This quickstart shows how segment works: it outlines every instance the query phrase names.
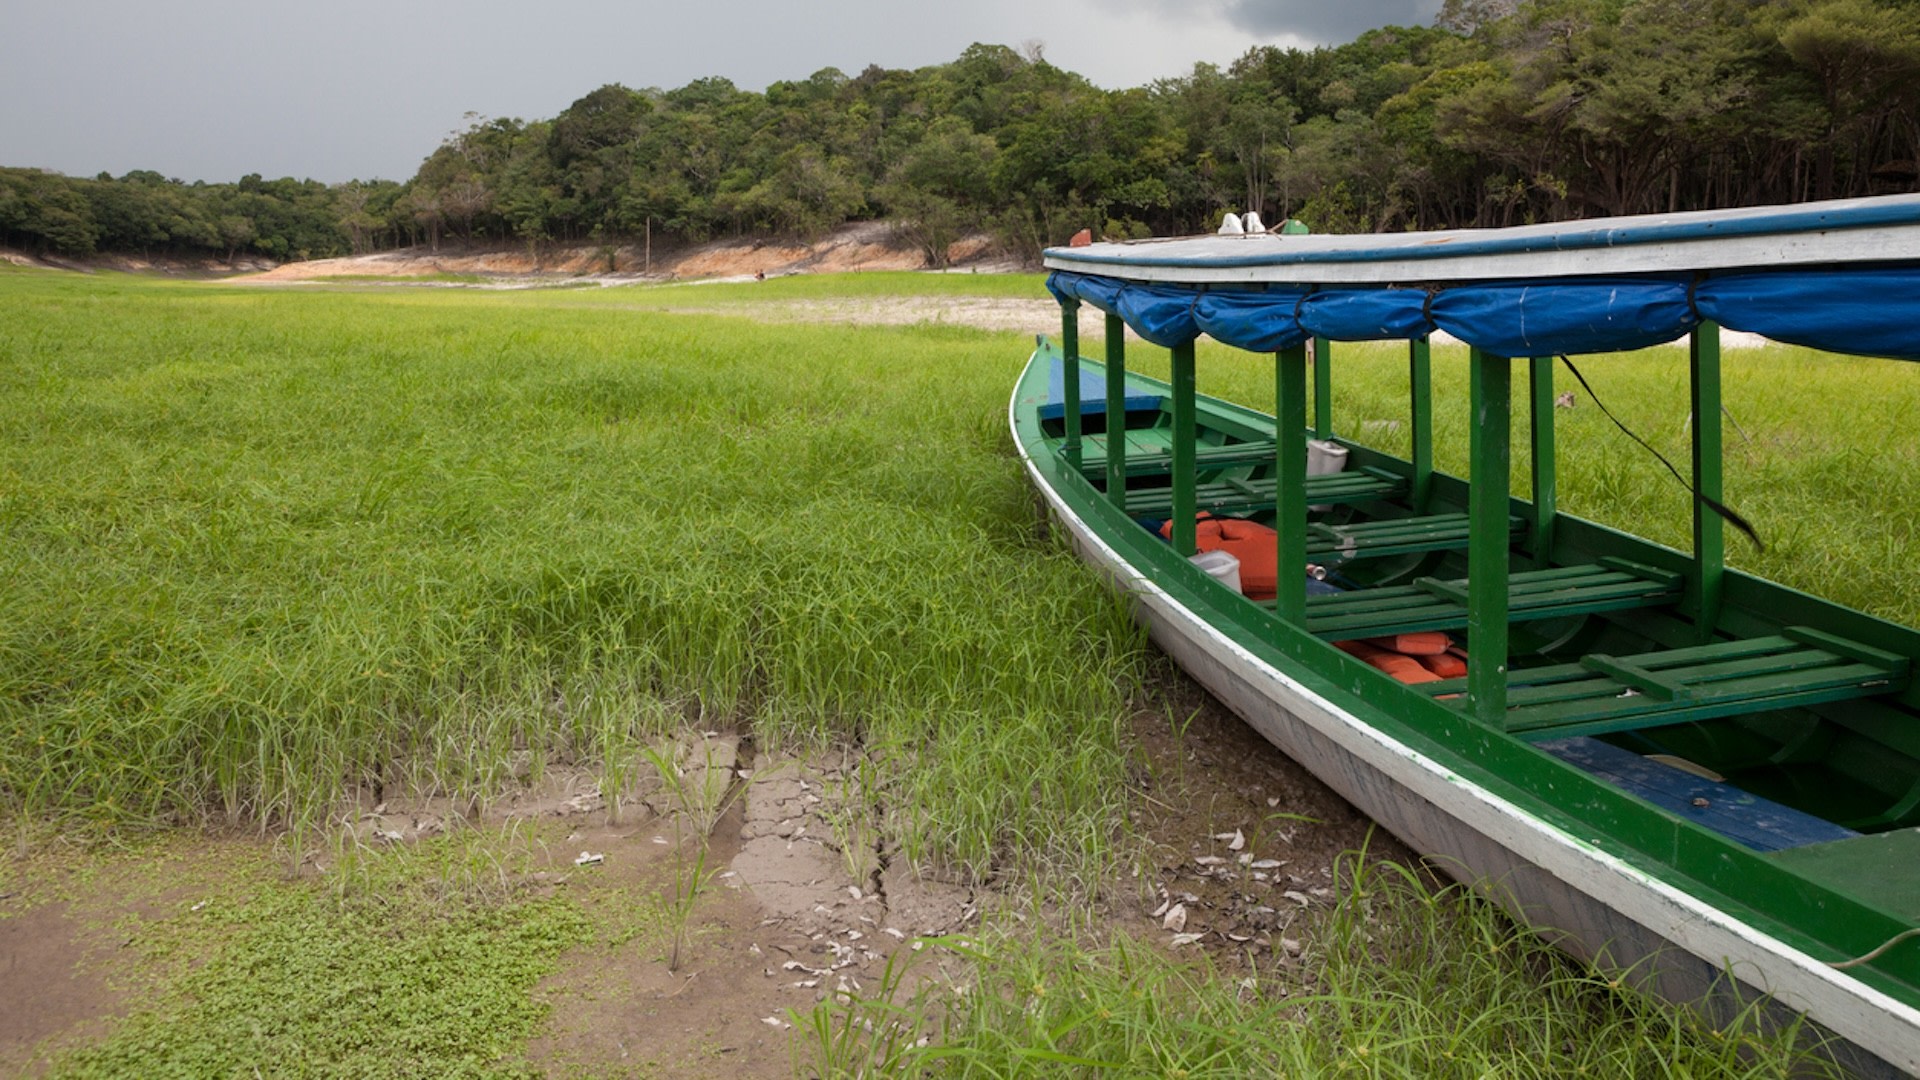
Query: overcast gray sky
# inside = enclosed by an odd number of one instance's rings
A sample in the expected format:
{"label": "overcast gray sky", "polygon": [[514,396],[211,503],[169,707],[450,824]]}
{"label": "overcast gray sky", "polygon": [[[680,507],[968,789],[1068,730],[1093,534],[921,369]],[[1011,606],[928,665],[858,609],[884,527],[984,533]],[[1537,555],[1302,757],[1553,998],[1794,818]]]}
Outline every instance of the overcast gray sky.
{"label": "overcast gray sky", "polygon": [[73,175],[148,169],[187,180],[230,181],[250,172],[338,181],[353,178],[406,179],[467,113],[547,119],[602,83],[671,88],[703,76],[721,75],[750,90],[833,66],[854,75],[869,64],[910,68],[953,60],[969,43],[1044,44],[1047,59],[1107,87],[1135,86],[1188,71],[1197,60],[1225,65],[1255,44],[1303,46],[1344,42],[1371,26],[1430,22],[1440,0],[967,0],[926,5],[875,0],[567,0],[546,4],[492,0],[173,0],[8,0],[0,16],[0,165],[41,167]]}

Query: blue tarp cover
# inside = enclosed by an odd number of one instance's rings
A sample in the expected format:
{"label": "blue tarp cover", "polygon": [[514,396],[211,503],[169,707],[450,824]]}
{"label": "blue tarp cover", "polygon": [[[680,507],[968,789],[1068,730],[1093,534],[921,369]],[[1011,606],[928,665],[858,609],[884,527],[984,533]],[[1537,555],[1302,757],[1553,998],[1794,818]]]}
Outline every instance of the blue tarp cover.
{"label": "blue tarp cover", "polygon": [[1459,284],[1426,288],[1244,288],[1137,283],[1056,270],[1047,287],[1061,301],[1076,299],[1122,317],[1141,337],[1164,348],[1186,343],[1203,334],[1248,351],[1270,352],[1296,345],[1312,334],[1345,341],[1409,339],[1440,330],[1498,356],[1538,356],[1632,350],[1681,338],[1705,318],[1731,329],[1834,352],[1920,360],[1920,267],[1728,273],[1692,282],[1684,275]]}
{"label": "blue tarp cover", "polygon": [[[1083,367],[1080,369],[1079,388],[1082,415],[1103,415],[1106,410],[1106,380],[1102,372]],[[1055,357],[1050,371],[1048,397],[1038,410],[1038,417],[1043,420],[1058,419],[1065,416],[1065,382],[1063,361]],[[1156,394],[1128,394],[1124,400],[1124,408],[1128,411],[1160,409],[1162,398]]]}
{"label": "blue tarp cover", "polygon": [[1427,335],[1431,329],[1426,304],[1430,293],[1419,289],[1343,289],[1312,294],[1300,308],[1299,322],[1309,333],[1339,340],[1402,340]]}

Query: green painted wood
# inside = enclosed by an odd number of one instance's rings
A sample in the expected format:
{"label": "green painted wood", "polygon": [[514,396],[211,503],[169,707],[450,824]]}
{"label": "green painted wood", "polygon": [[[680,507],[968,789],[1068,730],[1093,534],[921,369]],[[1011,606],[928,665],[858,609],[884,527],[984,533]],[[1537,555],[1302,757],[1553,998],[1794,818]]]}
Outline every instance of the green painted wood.
{"label": "green painted wood", "polygon": [[[1445,580],[1421,577],[1411,584],[1308,598],[1307,625],[1312,633],[1331,640],[1425,631],[1469,629],[1473,594],[1469,579]],[[1662,605],[1677,599],[1681,590],[1669,574],[1655,579],[1601,566],[1584,566],[1519,572],[1509,575],[1508,622],[1517,623]]]}
{"label": "green painted wood", "polygon": [[1861,832],[1879,828],[1896,828],[1908,825],[1920,810],[1920,779],[1916,779],[1904,795],[1886,810],[1867,819],[1861,820],[1858,825],[1847,823],[1848,827],[1858,828]]}
{"label": "green painted wood", "polygon": [[1080,395],[1079,312],[1079,300],[1070,299],[1061,302],[1063,373],[1063,393],[1065,440],[1062,449],[1069,462],[1077,464],[1082,453],[1082,437],[1083,419]]}
{"label": "green painted wood", "polygon": [[1744,695],[1699,702],[1662,702],[1646,696],[1628,698],[1632,705],[1620,705],[1617,698],[1572,702],[1536,709],[1515,709],[1507,721],[1509,732],[1533,738],[1616,733],[1833,702],[1871,695],[1877,691],[1865,686],[1870,669],[1862,666],[1829,684],[1770,695]]}
{"label": "green painted wood", "polygon": [[1592,654],[1581,658],[1581,666],[1662,701],[1692,698],[1691,688],[1671,678],[1664,678],[1636,665],[1602,654]]}
{"label": "green painted wood", "polygon": [[[1910,829],[1782,849],[1768,854],[1767,858],[1779,865],[1789,867],[1812,879],[1840,883],[1869,903],[1906,922],[1920,924],[1920,830]],[[1920,943],[1909,943],[1905,948],[1920,947]]]}
{"label": "green painted wood", "polygon": [[1554,420],[1554,356],[1530,358],[1529,365],[1532,498],[1535,517],[1532,540],[1535,566],[1545,567],[1551,563],[1557,514],[1556,454]]}
{"label": "green painted wood", "polygon": [[1468,578],[1470,592],[1467,625],[1469,640],[1468,699],[1471,713],[1478,721],[1498,727],[1506,715],[1506,675],[1508,666],[1509,566],[1510,541],[1507,526],[1510,490],[1511,363],[1508,358],[1485,353],[1476,347],[1470,351],[1470,405],[1472,416],[1470,459]]}
{"label": "green painted wood", "polygon": [[1639,562],[1615,556],[1602,556],[1597,561],[1598,566],[1659,582],[1676,589],[1683,588],[1685,575]]}
{"label": "green painted wood", "polygon": [[[1359,503],[1392,498],[1405,492],[1403,479],[1385,471],[1364,468],[1331,475],[1306,478],[1305,494],[1311,504]],[[1223,515],[1236,515],[1271,509],[1275,506],[1276,481],[1271,478],[1246,479],[1227,477],[1214,482],[1195,485],[1195,509]],[[1129,506],[1135,515],[1149,517],[1172,517],[1173,487],[1137,488],[1129,493]]]}
{"label": "green painted wood", "polygon": [[1789,652],[1795,648],[1796,643],[1782,635],[1769,635],[1761,637],[1690,647],[1668,649],[1655,654],[1636,658],[1639,662],[1654,669]]}
{"label": "green painted wood", "polygon": [[[1890,656],[1853,641],[1794,626],[1779,635],[1621,657],[1590,655],[1579,662],[1589,677],[1570,675],[1567,667],[1513,673],[1507,724],[1511,731],[1593,734],[1896,693],[1910,677],[1902,657]],[[1826,639],[1821,645],[1799,641],[1811,633]]]}
{"label": "green painted wood", "polygon": [[1175,550],[1188,557],[1196,553],[1195,462],[1196,417],[1195,388],[1195,350],[1192,341],[1171,348],[1171,378],[1173,410],[1171,494],[1170,513],[1173,522],[1171,537]]}
{"label": "green painted wood", "polygon": [[1306,607],[1305,568],[1307,561],[1307,465],[1305,353],[1303,346],[1294,346],[1276,353],[1276,412],[1275,493],[1278,577],[1276,611],[1282,624],[1304,623]]}
{"label": "green painted wood", "polygon": [[[1690,349],[1692,425],[1692,465],[1695,488],[1701,496],[1723,502],[1722,400],[1719,326],[1711,321],[1702,321],[1692,333]],[[1724,522],[1698,498],[1693,507],[1694,587],[1693,603],[1698,641],[1710,641],[1718,627],[1724,602]]]}
{"label": "green painted wood", "polygon": [[1446,582],[1430,577],[1422,577],[1414,581],[1414,587],[1433,596],[1442,601],[1465,608],[1471,604],[1471,596],[1464,579],[1458,583]]}
{"label": "green painted wood", "polygon": [[[1105,317],[1105,344],[1108,447],[1104,462],[1108,498],[1124,512],[1127,506],[1126,478],[1128,474],[1128,457],[1125,433],[1125,325],[1120,316],[1109,313]],[[1121,437],[1113,438],[1117,423]]]}
{"label": "green painted wood", "polygon": [[1411,449],[1411,503],[1415,513],[1423,513],[1429,508],[1433,484],[1433,434],[1430,345],[1428,338],[1422,337],[1409,342],[1409,366]]}
{"label": "green painted wood", "polygon": [[[1307,556],[1314,561],[1347,561],[1437,551],[1466,549],[1469,538],[1468,515],[1457,513],[1407,518],[1357,522],[1338,526],[1308,523]],[[1526,527],[1522,518],[1514,517],[1509,521],[1514,537],[1523,534]]]}
{"label": "green painted wood", "polygon": [[1314,389],[1313,402],[1315,439],[1328,439],[1332,437],[1331,366],[1331,340],[1316,334],[1313,338],[1313,355]]}
{"label": "green painted wood", "polygon": [[[1195,451],[1195,466],[1202,471],[1216,469],[1269,464],[1273,459],[1276,445],[1270,440],[1254,440],[1218,445],[1198,445]],[[1170,474],[1172,469],[1171,448],[1163,448],[1135,455],[1123,455],[1124,476],[1144,476]],[[1105,453],[1085,455],[1082,462],[1083,471],[1090,479],[1099,478],[1110,480],[1113,463]]]}
{"label": "green painted wood", "polygon": [[1905,673],[1912,663],[1908,657],[1879,649],[1810,627],[1795,626],[1785,628],[1782,635],[1793,641],[1813,646],[1866,663],[1879,665],[1895,673]]}

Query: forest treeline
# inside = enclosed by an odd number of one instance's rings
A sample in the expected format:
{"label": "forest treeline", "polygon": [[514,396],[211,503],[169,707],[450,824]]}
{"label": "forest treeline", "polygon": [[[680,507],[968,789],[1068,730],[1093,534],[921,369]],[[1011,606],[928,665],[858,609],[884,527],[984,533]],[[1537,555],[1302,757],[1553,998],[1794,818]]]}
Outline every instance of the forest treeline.
{"label": "forest treeline", "polygon": [[1028,51],[976,44],[951,63],[909,71],[871,67],[852,77],[832,68],[755,93],[713,77],[670,90],[601,86],[550,120],[477,118],[434,150],[410,180],[336,183],[248,177],[234,184],[180,183],[147,171],[85,179],[26,169],[0,169],[0,243],[69,255],[105,251],[312,258],[441,241],[606,243],[774,234],[814,237],[850,220],[890,220],[938,261],[959,235],[985,230],[1028,257],[1088,225],[1110,238],[1206,231],[1222,210],[1257,208],[1269,222],[1297,216],[1322,233],[1484,225],[1783,202],[1915,190],[1920,158],[1920,0],[1448,0],[1434,26],[1378,28],[1345,45],[1307,50],[1255,47],[1225,69],[1200,63],[1186,77],[1106,91]]}

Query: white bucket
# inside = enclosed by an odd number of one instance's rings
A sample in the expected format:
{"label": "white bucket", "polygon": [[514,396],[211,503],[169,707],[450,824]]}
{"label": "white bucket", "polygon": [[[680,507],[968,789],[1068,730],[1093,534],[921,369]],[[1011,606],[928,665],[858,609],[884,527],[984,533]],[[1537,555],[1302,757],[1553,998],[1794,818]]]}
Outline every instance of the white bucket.
{"label": "white bucket", "polygon": [[1235,592],[1241,592],[1240,569],[1240,561],[1235,555],[1224,550],[1214,550],[1200,553],[1190,557],[1189,561]]}
{"label": "white bucket", "polygon": [[[1307,444],[1307,462],[1306,475],[1310,477],[1337,474],[1344,471],[1349,453],[1348,448],[1328,440],[1309,440]],[[1331,504],[1309,505],[1309,511],[1322,512],[1331,508]]]}

